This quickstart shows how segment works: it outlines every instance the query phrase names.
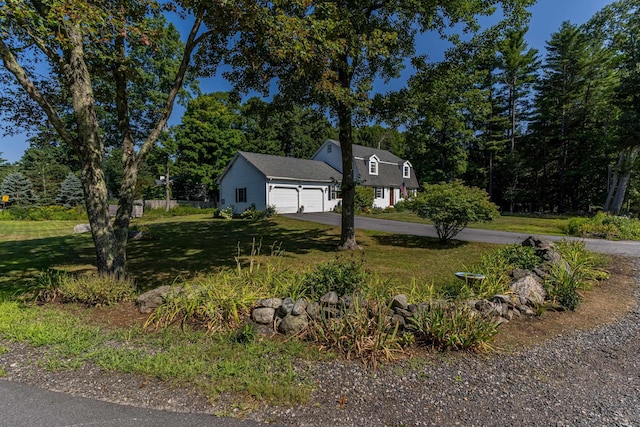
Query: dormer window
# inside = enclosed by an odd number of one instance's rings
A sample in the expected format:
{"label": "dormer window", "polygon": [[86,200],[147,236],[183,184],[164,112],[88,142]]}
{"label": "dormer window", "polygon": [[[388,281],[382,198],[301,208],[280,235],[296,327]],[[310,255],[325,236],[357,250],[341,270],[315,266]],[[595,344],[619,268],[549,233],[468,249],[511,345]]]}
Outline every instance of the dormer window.
{"label": "dormer window", "polygon": [[372,175],[378,175],[378,167],[379,159],[374,155],[369,158],[369,174]]}
{"label": "dormer window", "polygon": [[403,178],[408,179],[410,178],[410,174],[411,166],[410,162],[406,161],[403,165]]}

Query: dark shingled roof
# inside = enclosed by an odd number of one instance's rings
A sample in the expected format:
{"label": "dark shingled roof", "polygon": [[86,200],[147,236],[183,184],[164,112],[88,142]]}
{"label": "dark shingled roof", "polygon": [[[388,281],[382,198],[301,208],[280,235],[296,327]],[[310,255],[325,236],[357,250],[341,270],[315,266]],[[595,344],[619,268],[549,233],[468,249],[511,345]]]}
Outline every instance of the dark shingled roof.
{"label": "dark shingled roof", "polygon": [[[406,188],[411,189],[417,189],[419,185],[413,169],[412,168],[410,178],[403,178],[403,174],[402,167],[406,161],[386,150],[379,149],[353,144],[353,151],[356,177],[362,185],[373,187],[391,187],[400,188],[404,182]],[[374,154],[380,161],[378,164],[378,175],[369,175],[367,161]],[[339,141],[332,140],[336,145],[340,145]],[[389,164],[383,162],[395,163]]]}
{"label": "dark shingled roof", "polygon": [[253,153],[247,152],[239,152],[238,154],[244,158],[268,178],[278,178],[307,181],[329,181],[333,180],[341,182],[342,178],[341,173],[325,163],[320,161],[296,158]]}
{"label": "dark shingled roof", "polygon": [[[353,156],[367,160],[373,155],[376,155],[380,161],[397,163],[401,164],[404,163],[404,160],[390,152],[386,150],[369,147],[353,144]],[[333,142],[340,147],[339,141],[331,140]]]}

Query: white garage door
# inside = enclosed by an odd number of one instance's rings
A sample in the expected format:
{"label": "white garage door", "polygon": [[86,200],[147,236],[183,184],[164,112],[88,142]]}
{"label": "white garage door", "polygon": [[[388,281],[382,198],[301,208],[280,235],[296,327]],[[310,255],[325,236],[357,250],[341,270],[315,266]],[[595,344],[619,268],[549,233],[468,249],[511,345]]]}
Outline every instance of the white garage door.
{"label": "white garage door", "polygon": [[296,213],[298,210],[298,191],[294,188],[279,187],[275,187],[270,191],[269,203],[275,206],[278,213]]}
{"label": "white garage door", "polygon": [[323,212],[323,193],[321,189],[311,189],[305,188],[301,190],[300,199],[301,197],[300,203],[304,208],[304,212]]}

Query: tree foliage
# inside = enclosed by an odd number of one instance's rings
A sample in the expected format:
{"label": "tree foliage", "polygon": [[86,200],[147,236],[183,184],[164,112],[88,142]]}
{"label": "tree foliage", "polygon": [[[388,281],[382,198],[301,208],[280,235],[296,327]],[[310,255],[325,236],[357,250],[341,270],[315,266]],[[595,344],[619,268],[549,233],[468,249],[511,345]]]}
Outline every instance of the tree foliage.
{"label": "tree foliage", "polygon": [[[226,41],[235,23],[235,5],[228,2],[209,2],[206,9],[200,2],[164,2],[129,0],[114,2],[94,2],[82,0],[61,2],[36,2],[16,1],[4,2],[0,10],[0,56],[3,66],[0,78],[8,88],[0,97],[4,115],[21,125],[48,122],[63,142],[73,149],[79,159],[87,211],[95,245],[98,271],[103,274],[125,274],[127,236],[138,173],[169,119],[176,98],[182,89],[194,50],[201,46],[209,52],[208,71],[216,68],[220,50],[227,48]],[[105,144],[117,144],[122,150],[122,175],[118,210],[114,223],[110,220],[108,210],[109,203],[104,167]],[[163,14],[178,11],[178,19],[190,24],[183,43],[173,27],[166,23]]]}
{"label": "tree foliage", "polygon": [[71,208],[83,203],[84,197],[81,180],[74,174],[70,172],[60,186],[60,190],[56,199],[57,203],[66,207]]}
{"label": "tree foliage", "polygon": [[499,216],[498,207],[490,201],[487,192],[478,188],[464,186],[461,181],[456,180],[450,183],[430,184],[425,184],[422,192],[414,199],[409,204],[412,211],[422,218],[428,219],[432,221],[440,240],[444,242],[454,237],[470,223],[477,222],[489,221]]}
{"label": "tree foliage", "polygon": [[8,206],[29,206],[34,204],[36,200],[32,190],[32,185],[28,178],[19,172],[11,172],[3,180],[0,186],[0,194],[9,196]]}

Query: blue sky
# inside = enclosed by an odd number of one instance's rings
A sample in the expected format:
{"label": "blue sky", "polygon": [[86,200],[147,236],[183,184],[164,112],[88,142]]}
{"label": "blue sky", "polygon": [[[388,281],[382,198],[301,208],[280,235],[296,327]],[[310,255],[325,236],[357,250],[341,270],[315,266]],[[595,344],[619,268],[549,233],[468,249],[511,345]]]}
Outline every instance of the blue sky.
{"label": "blue sky", "polygon": [[[530,8],[531,13],[530,28],[526,38],[530,47],[537,48],[543,55],[546,42],[552,33],[558,30],[563,21],[569,21],[576,24],[581,24],[585,22],[606,5],[612,3],[614,0],[538,0],[537,4]],[[19,160],[27,146],[24,135],[0,137],[0,157],[12,162]],[[202,82],[201,88],[204,93],[230,89],[229,85],[219,79],[209,79]],[[176,109],[170,121],[172,123],[179,123],[182,109]],[[402,86],[407,77],[406,74],[401,80],[391,83],[387,90]],[[423,50],[419,44],[416,49]],[[383,88],[378,89],[383,92],[387,91]]]}

